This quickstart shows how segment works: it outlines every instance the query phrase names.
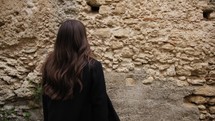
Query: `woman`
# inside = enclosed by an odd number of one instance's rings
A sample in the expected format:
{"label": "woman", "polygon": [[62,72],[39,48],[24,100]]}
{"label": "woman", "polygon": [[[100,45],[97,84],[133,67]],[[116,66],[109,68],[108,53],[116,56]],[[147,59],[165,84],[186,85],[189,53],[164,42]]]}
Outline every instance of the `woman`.
{"label": "woman", "polygon": [[86,31],[84,25],[80,21],[74,20],[66,20],[60,27],[58,32],[56,41],[54,46],[54,50],[48,57],[42,69],[43,91],[43,103],[44,121],[120,121],[116,113],[106,92],[106,88],[105,83],[104,76],[101,63],[90,56],[91,53],[88,41],[87,42]]}

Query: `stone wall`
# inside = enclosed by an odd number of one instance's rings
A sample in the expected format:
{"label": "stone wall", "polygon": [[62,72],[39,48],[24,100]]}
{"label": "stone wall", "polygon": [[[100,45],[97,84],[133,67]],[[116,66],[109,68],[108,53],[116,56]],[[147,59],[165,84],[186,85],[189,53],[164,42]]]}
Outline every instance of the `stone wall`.
{"label": "stone wall", "polygon": [[41,65],[49,51],[52,51],[57,31],[59,26],[62,21],[68,18],[73,18],[81,20],[87,26],[87,32],[91,47],[96,58],[102,62],[104,67],[108,93],[122,121],[153,121],[158,120],[173,121],[210,121],[215,119],[215,28],[214,1],[200,0],[126,0],[53,0],[48,1],[40,0],[0,0],[0,19],[0,107],[0,120],[10,120],[15,121],[30,120],[34,121],[43,119],[40,106],[40,77],[41,79],[40,69]]}

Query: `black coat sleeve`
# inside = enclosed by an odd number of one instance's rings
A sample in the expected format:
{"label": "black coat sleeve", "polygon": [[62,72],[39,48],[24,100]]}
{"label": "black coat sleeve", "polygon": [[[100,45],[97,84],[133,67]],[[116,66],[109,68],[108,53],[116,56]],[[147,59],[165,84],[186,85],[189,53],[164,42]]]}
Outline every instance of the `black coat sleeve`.
{"label": "black coat sleeve", "polygon": [[101,63],[97,61],[94,64],[92,71],[92,82],[91,93],[92,111],[92,121],[108,121],[108,103],[105,82],[104,75]]}
{"label": "black coat sleeve", "polygon": [[[47,97],[44,93],[43,91],[42,96],[42,101],[43,113],[43,117],[44,121],[48,121],[48,108],[47,105],[48,107],[47,101]],[[42,69],[42,88],[43,88],[46,82],[47,78],[46,79],[46,74],[45,65],[43,65],[44,67]]]}
{"label": "black coat sleeve", "polygon": [[43,109],[43,113],[44,121],[48,121],[48,114],[47,101],[47,97],[44,95],[42,95],[42,99]]}

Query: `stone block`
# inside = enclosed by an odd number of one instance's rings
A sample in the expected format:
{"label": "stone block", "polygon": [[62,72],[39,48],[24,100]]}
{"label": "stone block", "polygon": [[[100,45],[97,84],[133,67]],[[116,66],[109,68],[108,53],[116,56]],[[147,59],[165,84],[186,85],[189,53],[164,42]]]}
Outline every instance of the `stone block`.
{"label": "stone block", "polygon": [[207,102],[211,105],[215,105],[215,97],[213,98],[212,98]]}
{"label": "stone block", "polygon": [[189,98],[189,101],[196,104],[203,104],[207,103],[207,98],[206,98],[202,96],[193,96]]}
{"label": "stone block", "polygon": [[195,78],[197,79],[193,78],[191,78],[187,79],[188,82],[193,85],[202,85],[207,81],[203,78]]}
{"label": "stone block", "polygon": [[214,86],[210,86],[206,85],[205,86],[201,86],[201,87],[195,89],[194,94],[198,95],[207,96],[215,96],[215,87]]}
{"label": "stone block", "polygon": [[209,73],[209,77],[211,77],[215,78],[215,71],[210,71]]}
{"label": "stone block", "polygon": [[175,66],[173,65],[169,67],[166,72],[167,76],[175,76],[176,75]]}
{"label": "stone block", "polygon": [[102,5],[101,7],[100,5],[99,14],[106,16],[111,12],[111,8],[108,6]]}
{"label": "stone block", "polygon": [[2,89],[0,86],[0,90],[1,88],[0,92],[1,96],[0,99],[1,103],[5,103],[7,100],[11,100],[12,99],[16,96],[13,92],[14,91],[8,88],[10,87],[6,86],[3,86],[6,87]]}
{"label": "stone block", "polygon": [[136,85],[136,81],[132,78],[126,78],[125,82],[126,80],[126,86],[135,86]]}
{"label": "stone block", "polygon": [[116,49],[123,48],[123,42],[114,41],[112,42],[111,43],[111,47],[112,49]]}
{"label": "stone block", "polygon": [[114,11],[115,14],[121,14],[125,13],[126,9],[124,5],[125,4],[117,4]]}
{"label": "stone block", "polygon": [[178,79],[182,81],[186,80],[186,77],[184,76],[179,76]]}
{"label": "stone block", "polygon": [[200,114],[200,115],[199,119],[203,120],[206,119],[206,115],[204,114]]}
{"label": "stone block", "polygon": [[186,70],[183,68],[177,68],[176,66],[176,74],[180,76],[190,76],[191,75],[191,71],[187,70]]}
{"label": "stone block", "polygon": [[212,106],[210,107],[209,108],[210,113],[215,114],[215,106]]}
{"label": "stone block", "polygon": [[166,44],[160,47],[163,49],[168,50],[174,50],[174,46],[170,44]]}
{"label": "stone block", "polygon": [[179,80],[176,80],[176,82],[177,86],[181,87],[188,86],[190,84],[188,82]]}
{"label": "stone block", "polygon": [[150,76],[151,77],[147,77],[149,78],[143,80],[142,83],[145,84],[151,84],[154,80],[154,78]]}
{"label": "stone block", "polygon": [[128,48],[129,47],[125,47],[123,48],[121,53],[122,57],[129,58],[131,58],[133,56],[133,52],[132,49]]}
{"label": "stone block", "polygon": [[114,29],[113,28],[112,33],[114,36],[114,37],[119,38],[124,38],[122,37],[127,38],[130,34],[131,33],[129,29],[117,28],[118,29]]}
{"label": "stone block", "polygon": [[199,110],[206,110],[206,107],[204,105],[200,105],[198,106]]}
{"label": "stone block", "polygon": [[99,37],[102,38],[109,38],[111,35],[110,29],[108,28],[104,28],[100,29],[96,29],[94,33],[94,35]]}

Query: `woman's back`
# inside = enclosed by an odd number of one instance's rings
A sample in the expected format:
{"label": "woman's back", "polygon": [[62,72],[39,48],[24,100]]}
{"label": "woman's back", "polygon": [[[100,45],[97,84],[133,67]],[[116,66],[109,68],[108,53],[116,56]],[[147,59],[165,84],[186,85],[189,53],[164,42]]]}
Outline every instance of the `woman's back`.
{"label": "woman's back", "polygon": [[49,56],[44,64],[42,69],[43,91],[43,103],[44,121],[120,121],[116,113],[106,92],[106,89],[103,71],[101,63],[90,56],[91,51],[87,40],[85,28],[83,24],[79,21],[75,20],[66,20],[61,26],[58,32],[57,38],[55,43],[54,50]]}
{"label": "woman's back", "polygon": [[64,100],[53,100],[46,95],[43,95],[43,100],[45,117],[45,121],[98,121],[108,121],[107,117],[108,117],[107,97],[105,84],[103,72],[102,68],[101,63],[95,60],[93,60],[91,64],[92,65],[88,64],[84,67],[83,72],[82,80],[83,88],[83,89],[80,93],[80,86],[76,85],[74,89],[74,95],[72,99]]}

